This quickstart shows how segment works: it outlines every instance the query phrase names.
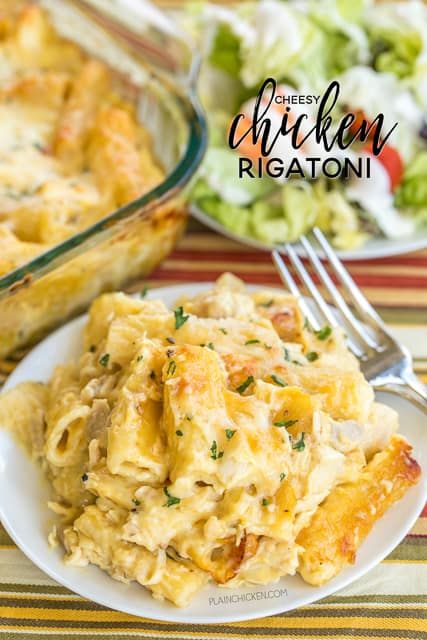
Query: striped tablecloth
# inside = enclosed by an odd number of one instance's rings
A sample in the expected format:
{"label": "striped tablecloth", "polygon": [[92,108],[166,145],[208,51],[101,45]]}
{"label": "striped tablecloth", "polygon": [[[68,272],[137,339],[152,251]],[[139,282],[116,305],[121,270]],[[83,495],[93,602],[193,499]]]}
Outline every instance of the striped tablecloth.
{"label": "striped tablecloth", "polygon": [[[272,639],[383,638],[390,640],[427,637],[427,509],[425,509],[410,533],[388,558],[362,578],[340,592],[317,603],[286,614],[240,623],[196,626],[155,622],[116,612],[83,599],[55,583],[32,564],[16,547],[0,525],[0,638],[15,640],[24,637],[32,640],[66,638],[125,640],[129,638],[186,640],[191,638],[216,640],[256,638]],[[411,255],[360,263],[349,263],[352,274],[401,340],[406,343],[413,353],[418,373],[427,383],[427,251]],[[224,271],[232,271],[248,282],[277,285],[279,281],[268,255],[242,246],[209,232],[200,229],[186,234],[173,254],[152,276],[148,284],[153,287],[184,282],[211,281]],[[4,375],[14,367],[13,361],[0,365]]]}

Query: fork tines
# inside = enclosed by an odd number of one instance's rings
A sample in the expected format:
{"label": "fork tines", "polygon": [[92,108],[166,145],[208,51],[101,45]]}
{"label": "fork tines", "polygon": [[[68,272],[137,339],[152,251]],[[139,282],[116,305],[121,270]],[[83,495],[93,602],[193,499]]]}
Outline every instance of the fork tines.
{"label": "fork tines", "polygon": [[356,314],[352,310],[335,284],[313,247],[312,242],[304,235],[300,240],[303,250],[319,280],[331,297],[336,311],[329,306],[294,247],[287,243],[284,248],[295,271],[310,297],[310,301],[303,297],[304,292],[300,289],[294,277],[277,250],[273,251],[273,259],[282,280],[292,294],[298,298],[301,310],[313,328],[318,331],[325,323],[333,327],[340,325],[346,329],[349,347],[357,357],[364,359],[373,353],[382,351],[392,340],[385,327],[383,322],[356,284],[319,228],[313,228],[313,234],[341,285],[353,303]]}

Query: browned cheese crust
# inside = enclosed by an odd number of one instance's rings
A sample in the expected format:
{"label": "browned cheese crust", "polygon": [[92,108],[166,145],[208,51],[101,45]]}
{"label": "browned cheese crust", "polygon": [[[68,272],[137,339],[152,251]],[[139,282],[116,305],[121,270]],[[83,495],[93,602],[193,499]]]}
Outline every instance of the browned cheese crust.
{"label": "browned cheese crust", "polygon": [[410,456],[412,448],[403,437],[395,435],[386,449],[374,456],[356,482],[339,486],[333,490],[316,512],[309,526],[301,531],[296,541],[305,549],[300,558],[299,572],[305,581],[316,586],[320,586],[334,577],[346,566],[355,562],[357,550],[374,525],[393,503],[401,499],[408,489],[418,481],[421,473],[420,465]]}

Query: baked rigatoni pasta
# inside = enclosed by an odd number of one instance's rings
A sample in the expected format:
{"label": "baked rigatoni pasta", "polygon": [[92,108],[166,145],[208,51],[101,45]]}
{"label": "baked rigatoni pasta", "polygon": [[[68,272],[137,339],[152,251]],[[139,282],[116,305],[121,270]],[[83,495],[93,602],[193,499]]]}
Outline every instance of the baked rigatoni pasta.
{"label": "baked rigatoni pasta", "polygon": [[92,304],[84,336],[84,350],[77,364],[61,365],[46,385],[27,383],[0,397],[0,422],[14,428],[41,462],[53,487],[50,506],[58,518],[49,540],[63,543],[66,562],[81,567],[93,562],[120,581],[136,580],[158,598],[164,598],[185,607],[209,580],[224,587],[269,583],[298,572],[309,583],[320,586],[356,559],[357,550],[377,519],[417,481],[421,472],[404,437],[396,434],[399,419],[395,411],[375,401],[372,390],[364,378],[354,357],[348,351],[341,330],[325,327],[317,333],[305,323],[292,297],[273,291],[248,292],[234,276],[223,275],[214,287],[189,300],[181,299],[171,311],[159,300],[133,298],[121,293],[103,295]]}
{"label": "baked rigatoni pasta", "polygon": [[109,88],[110,80],[108,71],[103,64],[95,60],[90,60],[84,64],[79,72],[70,83],[67,96],[63,103],[55,131],[53,144],[54,154],[64,163],[64,170],[70,173],[81,172],[84,166],[85,155],[84,157],[85,148],[94,125],[94,121],[99,108],[99,102],[103,99]]}

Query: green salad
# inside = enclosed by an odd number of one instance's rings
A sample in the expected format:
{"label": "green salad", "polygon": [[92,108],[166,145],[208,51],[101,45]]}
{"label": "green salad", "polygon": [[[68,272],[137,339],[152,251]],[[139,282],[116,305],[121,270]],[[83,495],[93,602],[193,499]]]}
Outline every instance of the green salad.
{"label": "green salad", "polygon": [[[328,234],[337,248],[347,250],[361,246],[372,236],[396,238],[413,235],[420,226],[427,223],[427,6],[420,0],[378,3],[367,0],[262,0],[257,3],[243,3],[231,8],[205,3],[188,6],[183,24],[196,39],[203,56],[199,92],[209,120],[209,146],[206,157],[192,192],[192,201],[203,211],[232,232],[271,244],[294,241],[316,224]],[[238,177],[238,153],[228,146],[228,130],[233,117],[252,103],[266,77],[273,77],[283,92],[292,92],[299,95],[322,95],[332,80],[340,82],[339,100],[334,112],[336,119],[349,112],[361,114],[369,123],[382,111],[387,125],[399,124],[380,155],[372,158],[371,178],[328,179],[323,174],[310,179],[295,177],[288,179]],[[351,151],[354,156],[369,153],[362,144]]]}

